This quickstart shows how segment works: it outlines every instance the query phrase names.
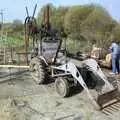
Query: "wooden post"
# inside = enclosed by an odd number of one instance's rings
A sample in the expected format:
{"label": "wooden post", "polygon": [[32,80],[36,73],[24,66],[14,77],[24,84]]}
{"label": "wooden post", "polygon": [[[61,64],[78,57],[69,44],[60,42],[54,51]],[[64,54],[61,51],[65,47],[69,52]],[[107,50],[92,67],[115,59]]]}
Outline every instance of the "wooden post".
{"label": "wooden post", "polygon": [[6,47],[4,45],[4,64],[6,64]]}
{"label": "wooden post", "polygon": [[27,31],[25,31],[25,39],[24,37],[25,41],[25,54],[26,52],[25,56],[26,60],[26,65],[28,65],[28,53],[27,55],[28,51],[28,46],[29,42],[28,44],[29,38],[27,34]]}

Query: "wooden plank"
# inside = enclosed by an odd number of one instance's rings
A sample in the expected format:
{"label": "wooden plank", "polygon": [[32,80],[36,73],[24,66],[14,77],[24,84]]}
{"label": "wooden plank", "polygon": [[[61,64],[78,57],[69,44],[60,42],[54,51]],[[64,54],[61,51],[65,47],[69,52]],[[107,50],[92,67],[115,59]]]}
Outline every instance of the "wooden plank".
{"label": "wooden plank", "polygon": [[0,65],[0,68],[29,68],[29,66],[24,66],[12,65]]}

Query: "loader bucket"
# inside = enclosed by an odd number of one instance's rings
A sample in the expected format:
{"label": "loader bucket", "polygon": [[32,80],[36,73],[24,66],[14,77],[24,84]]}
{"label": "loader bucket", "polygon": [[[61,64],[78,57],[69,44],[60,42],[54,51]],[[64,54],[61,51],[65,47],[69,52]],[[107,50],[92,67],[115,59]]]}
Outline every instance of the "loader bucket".
{"label": "loader bucket", "polygon": [[120,101],[120,90],[119,92],[118,88],[117,88],[113,90],[103,94],[99,95],[96,102],[98,102],[96,103],[100,106],[100,110],[101,110],[116,103]]}

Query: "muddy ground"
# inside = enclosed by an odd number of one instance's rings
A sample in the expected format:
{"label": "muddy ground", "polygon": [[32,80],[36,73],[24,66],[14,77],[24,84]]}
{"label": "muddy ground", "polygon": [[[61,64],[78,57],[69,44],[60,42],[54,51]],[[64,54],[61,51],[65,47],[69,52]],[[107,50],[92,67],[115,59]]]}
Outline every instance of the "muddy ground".
{"label": "muddy ground", "polygon": [[108,109],[104,110],[105,111],[100,111],[94,108],[94,106],[88,97],[85,91],[80,92],[79,88],[74,90],[78,92],[73,92],[73,94],[68,98],[62,98],[58,96],[54,89],[54,82],[46,85],[36,85],[32,78],[27,70],[20,70],[20,72],[17,68],[18,74],[13,75],[9,76],[8,73],[16,72],[16,70],[2,69],[0,69],[0,120],[120,120],[120,103],[117,103],[118,109],[112,111]]}

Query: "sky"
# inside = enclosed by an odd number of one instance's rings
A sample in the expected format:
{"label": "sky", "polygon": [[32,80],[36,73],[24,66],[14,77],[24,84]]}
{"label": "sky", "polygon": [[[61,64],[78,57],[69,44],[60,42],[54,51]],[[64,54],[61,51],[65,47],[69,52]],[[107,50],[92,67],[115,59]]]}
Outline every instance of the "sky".
{"label": "sky", "polygon": [[[52,3],[53,5],[58,7],[58,6],[62,5],[66,6],[77,5],[82,5],[92,3],[96,3],[102,5],[105,9],[106,7],[106,9],[115,20],[120,21],[120,1],[118,0],[0,0],[0,11],[2,8],[4,15],[4,22],[11,22],[16,19],[20,19],[20,20],[24,21],[25,17],[26,17],[26,13],[25,8],[27,5],[29,12],[29,14],[32,15],[33,10],[36,3],[37,3],[37,7],[36,16],[38,12],[42,6],[48,3]],[[1,22],[1,18],[0,16],[0,20]]]}

